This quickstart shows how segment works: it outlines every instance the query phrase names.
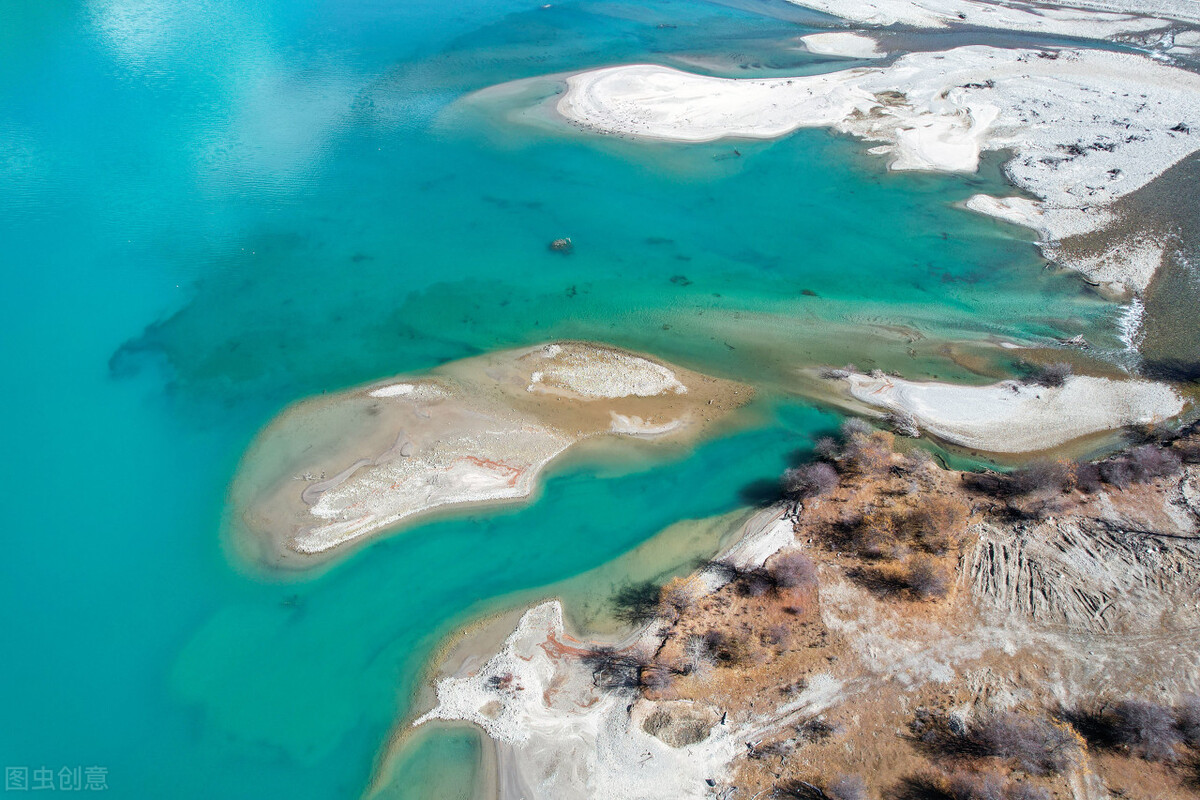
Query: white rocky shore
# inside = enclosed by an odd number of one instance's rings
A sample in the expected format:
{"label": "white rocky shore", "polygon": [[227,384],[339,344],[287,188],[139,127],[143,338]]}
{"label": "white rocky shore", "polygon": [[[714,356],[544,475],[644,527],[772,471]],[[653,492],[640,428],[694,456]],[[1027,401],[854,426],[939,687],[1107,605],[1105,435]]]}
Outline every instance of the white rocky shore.
{"label": "white rocky shore", "polygon": [[1011,381],[983,386],[966,386],[943,383],[910,381],[894,377],[851,374],[843,379],[852,397],[876,409],[910,415],[920,428],[948,442],[993,453],[1023,453],[1049,449],[1088,435],[1132,425],[1154,423],[1174,417],[1184,409],[1184,400],[1168,385],[1148,381],[1072,376],[1060,387],[1026,385]]}
{"label": "white rocky shore", "polygon": [[[971,46],[940,52],[911,53],[883,67],[861,67],[825,74],[782,79],[726,79],[697,75],[662,66],[642,64],[604,68],[570,76],[556,110],[569,121],[593,132],[700,143],[723,138],[778,138],[802,127],[825,127],[879,143],[870,152],[888,157],[891,170],[976,171],[983,151],[1007,150],[1014,155],[1005,168],[1012,182],[1039,199],[975,197],[967,207],[1036,229],[1047,247],[1066,236],[1096,231],[1112,221],[1111,205],[1200,148],[1200,76],[1138,55],[1096,50],[1029,50]],[[1139,254],[1065,263],[1118,290],[1144,291],[1155,266],[1156,242],[1145,242]]]}
{"label": "white rocky shore", "polygon": [[1200,8],[1189,0],[1046,0],[1036,3],[1011,2],[1003,4],[973,0],[788,0],[793,4],[820,11],[843,19],[870,26],[900,26],[935,29],[956,26],[968,26],[1064,35],[1083,38],[1107,39],[1167,30],[1176,22],[1200,22]]}
{"label": "white rocky shore", "polygon": [[424,376],[395,380],[309,401],[289,409],[263,433],[241,466],[232,491],[237,520],[245,529],[242,541],[257,558],[274,563],[297,563],[299,557],[318,556],[434,510],[468,504],[509,501],[530,496],[545,465],[572,445],[597,436],[631,437],[658,441],[687,439],[753,394],[748,388],[704,376],[605,345],[563,342],[457,362]]}
{"label": "white rocky shore", "polygon": [[[722,720],[719,712],[684,701],[654,701],[642,698],[632,701],[629,695],[596,687],[592,669],[581,658],[587,647],[565,632],[560,602],[552,600],[528,610],[499,651],[476,670],[442,679],[437,686],[437,707],[413,723],[417,726],[431,720],[460,720],[478,724],[494,740],[499,752],[499,796],[501,800],[694,800],[713,796],[709,780],[724,777],[729,762],[743,749],[748,731]],[[780,509],[768,509],[747,520],[736,545],[723,556],[725,561],[746,568],[760,567],[771,555],[794,541],[792,522]],[[699,741],[669,744],[670,735],[647,733],[645,722],[660,708],[672,717],[708,729]],[[819,707],[828,693],[826,684],[818,677],[791,705]],[[724,583],[722,573],[709,569],[696,576],[710,593]],[[652,625],[632,647],[654,647],[657,641]]]}

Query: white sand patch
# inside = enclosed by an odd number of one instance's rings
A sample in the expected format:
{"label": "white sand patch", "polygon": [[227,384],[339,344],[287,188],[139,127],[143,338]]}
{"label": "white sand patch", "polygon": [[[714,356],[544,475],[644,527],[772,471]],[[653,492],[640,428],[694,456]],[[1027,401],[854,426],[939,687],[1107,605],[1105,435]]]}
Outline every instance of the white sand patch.
{"label": "white sand patch", "polygon": [[[924,28],[942,28],[954,25],[964,25],[1101,39],[1122,35],[1167,28],[1170,18],[1194,21],[1200,20],[1200,11],[1189,0],[1114,0],[1110,1],[1074,0],[1068,3],[1052,0],[1034,5],[1018,2],[1002,4],[972,0],[788,0],[793,3],[861,24],[881,26],[900,25]],[[1157,18],[1142,15],[1159,15],[1166,18]]]}
{"label": "white sand patch", "polygon": [[579,658],[582,648],[564,632],[561,604],[554,600],[529,609],[499,652],[472,674],[442,679],[437,686],[438,706],[414,724],[434,719],[472,721],[480,726],[508,752],[500,791],[515,784],[524,800],[698,800],[712,795],[704,780],[724,774],[725,766],[743,746],[727,727],[716,725],[706,740],[676,748],[645,732],[640,723],[653,704],[640,700],[631,711],[629,696],[595,687],[591,670]]}
{"label": "white sand patch", "polygon": [[393,384],[374,390],[369,393],[371,397],[381,398],[408,395],[412,393],[415,388],[413,384],[401,383],[397,384]]}
{"label": "white sand patch", "polygon": [[1181,413],[1185,402],[1169,385],[1137,380],[1122,381],[1084,376],[1070,377],[1062,387],[1045,387],[1007,382],[985,386],[963,386],[933,382],[916,382],[895,378],[852,374],[845,379],[854,398],[877,408],[910,413],[920,427],[945,440],[989,452],[1018,453],[1048,449],[1086,435],[1133,425],[1159,422]]}
{"label": "white sand patch", "polygon": [[545,360],[531,376],[528,388],[529,392],[570,393],[581,399],[611,399],[625,397],[652,397],[669,393],[684,394],[688,390],[669,367],[642,357],[610,349],[555,344],[537,351],[537,356]]}
{"label": "white sand patch", "polygon": [[635,415],[624,415],[611,411],[612,423],[610,433],[643,437],[653,437],[667,434],[676,431],[686,423],[684,419],[675,419],[662,423],[654,423]]}
{"label": "white sand patch", "polygon": [[833,32],[812,34],[800,37],[800,41],[806,50],[814,54],[863,59],[872,59],[885,57],[886,53],[878,49],[878,42],[873,38],[858,32]]}
{"label": "white sand patch", "polygon": [[[908,54],[887,67],[862,67],[828,74],[782,79],[729,79],[701,76],[651,64],[614,67],[572,75],[556,109],[567,119],[593,131],[685,142],[710,141],[726,137],[776,138],[803,127],[827,127],[881,144],[870,151],[889,156],[891,169],[971,172],[977,168],[981,152],[1004,149],[1016,154],[1005,166],[1009,177],[1018,186],[1038,196],[1041,202],[975,197],[967,207],[1034,227],[1048,240],[1097,229],[1111,220],[1108,204],[1137,189],[1200,147],[1200,90],[1200,76],[1135,55],[1089,50],[1034,51],[972,46],[944,52]],[[1115,258],[1078,266],[1100,280],[1144,288],[1151,274],[1152,251],[1144,248],[1135,260]]]}
{"label": "white sand patch", "polygon": [[573,443],[571,439],[535,425],[509,423],[500,418],[485,421],[492,430],[471,430],[460,435],[450,435],[408,457],[395,458],[354,474],[341,484],[321,494],[309,510],[313,517],[324,522],[296,535],[291,545],[298,553],[321,553],[373,530],[389,526],[414,515],[445,506],[529,497],[539,474],[546,464]]}

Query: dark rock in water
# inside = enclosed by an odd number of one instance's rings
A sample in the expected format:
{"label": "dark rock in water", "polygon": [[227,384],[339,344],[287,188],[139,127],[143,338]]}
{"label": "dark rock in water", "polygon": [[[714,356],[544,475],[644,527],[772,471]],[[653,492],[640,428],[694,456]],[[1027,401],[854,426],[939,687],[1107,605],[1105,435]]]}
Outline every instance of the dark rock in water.
{"label": "dark rock in water", "polygon": [[693,282],[684,275],[675,275],[670,278],[670,282],[676,285],[685,287],[691,285]]}
{"label": "dark rock in water", "polygon": [[801,295],[809,297],[820,297],[815,291],[808,289],[801,289]]}
{"label": "dark rock in water", "polygon": [[571,238],[566,237],[553,240],[549,245],[549,249],[552,251],[565,254],[569,254],[573,252],[574,247]]}

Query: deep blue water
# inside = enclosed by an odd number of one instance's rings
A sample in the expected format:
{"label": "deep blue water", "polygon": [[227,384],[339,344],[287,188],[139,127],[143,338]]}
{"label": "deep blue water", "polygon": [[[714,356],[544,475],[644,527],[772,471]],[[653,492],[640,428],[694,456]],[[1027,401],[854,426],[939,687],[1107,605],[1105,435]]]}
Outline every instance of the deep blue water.
{"label": "deep blue water", "polygon": [[[930,375],[962,369],[878,332],[887,326],[915,326],[929,339],[1083,333],[1103,343],[1114,311],[1073,279],[1048,273],[1020,234],[949,205],[999,181],[993,165],[978,177],[890,175],[856,143],[811,130],[774,143],[685,147],[595,141],[582,136],[498,127],[495,121],[445,109],[467,92],[506,80],[623,61],[652,60],[747,75],[825,68],[788,44],[820,19],[780,3],[634,2],[468,2],[59,0],[0,3],[0,235],[6,259],[1,297],[8,549],[3,564],[0,761],[11,767],[104,766],[115,797],[358,797],[395,718],[404,714],[416,679],[437,639],[499,597],[566,579],[611,560],[675,521],[725,512],[746,503],[745,488],[775,475],[836,419],[778,392],[792,366],[840,358]],[[430,523],[367,548],[313,579],[273,579],[229,561],[218,538],[226,487],[249,440],[288,401],[488,350],[565,336],[604,339],[764,386],[767,397],[741,426],[694,450],[623,465],[571,461],[556,468],[533,505]],[[465,733],[419,739],[399,796],[448,797],[462,791],[476,747]],[[571,258],[548,253],[545,242],[567,234],[577,243]]]}

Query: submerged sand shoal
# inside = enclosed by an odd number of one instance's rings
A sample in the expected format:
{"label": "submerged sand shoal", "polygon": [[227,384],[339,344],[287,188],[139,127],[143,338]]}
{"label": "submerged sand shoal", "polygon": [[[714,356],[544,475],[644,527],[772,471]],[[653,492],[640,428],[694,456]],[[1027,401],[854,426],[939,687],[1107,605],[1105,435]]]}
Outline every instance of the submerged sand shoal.
{"label": "submerged sand shoal", "polygon": [[449,364],[423,376],[409,376],[307,401],[287,410],[263,432],[241,465],[232,490],[235,544],[248,556],[274,565],[303,566],[346,546],[434,510],[469,504],[518,500],[531,495],[543,466],[574,444],[601,435],[660,441],[685,441],[753,395],[747,386],[708,377],[613,347],[583,342],[561,342],[527,349],[502,352]]}

